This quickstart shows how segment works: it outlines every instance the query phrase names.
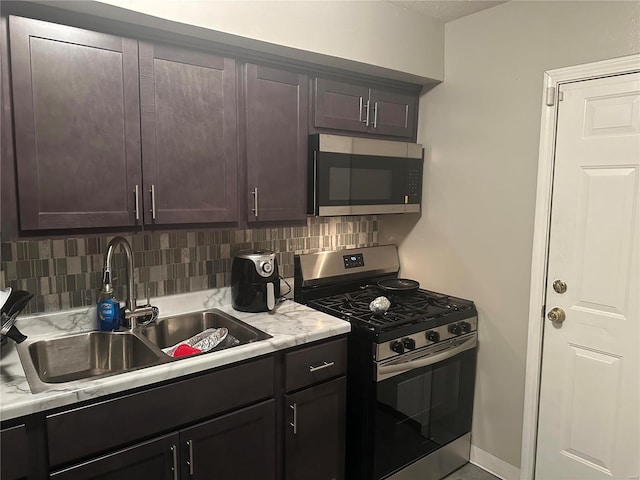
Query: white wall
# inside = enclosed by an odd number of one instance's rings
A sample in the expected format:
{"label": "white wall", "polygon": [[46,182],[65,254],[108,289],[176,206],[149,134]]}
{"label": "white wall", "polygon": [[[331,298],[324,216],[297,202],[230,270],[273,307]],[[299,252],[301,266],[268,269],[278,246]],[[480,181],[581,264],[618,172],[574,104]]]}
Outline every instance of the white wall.
{"label": "white wall", "polygon": [[520,463],[532,243],[543,74],[545,70],[640,52],[640,2],[588,1],[584,2],[536,1],[515,1],[448,23],[445,28],[445,81],[420,99],[419,141],[426,146],[426,171],[422,217],[388,216],[381,220],[381,240],[400,244],[402,276],[418,279],[422,286],[475,300],[479,311],[479,358],[473,430],[473,445],[516,468]]}
{"label": "white wall", "polygon": [[[98,2],[56,1],[39,2],[60,7],[161,28],[271,52],[314,62],[421,84],[443,79],[444,25],[440,22],[384,1],[375,0],[363,1],[282,1],[264,0],[260,1],[180,0],[102,0]],[[235,35],[242,38],[225,37],[219,33]],[[165,24],[162,19],[179,23]]]}

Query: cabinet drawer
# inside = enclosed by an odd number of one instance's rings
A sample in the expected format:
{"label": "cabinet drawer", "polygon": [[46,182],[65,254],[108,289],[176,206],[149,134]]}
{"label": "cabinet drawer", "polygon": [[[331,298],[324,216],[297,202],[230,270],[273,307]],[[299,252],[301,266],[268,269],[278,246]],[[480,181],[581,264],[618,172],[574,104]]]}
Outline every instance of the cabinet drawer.
{"label": "cabinet drawer", "polygon": [[310,347],[305,348],[286,354],[285,358],[286,374],[286,391],[288,392],[308,386],[345,373],[347,362],[347,341],[344,337],[343,339],[333,341]]}
{"label": "cabinet drawer", "polygon": [[166,385],[91,405],[47,416],[47,426],[50,463],[52,467],[58,466],[138,441],[143,438],[163,432],[268,398],[273,397],[274,357],[268,357],[259,360]]}

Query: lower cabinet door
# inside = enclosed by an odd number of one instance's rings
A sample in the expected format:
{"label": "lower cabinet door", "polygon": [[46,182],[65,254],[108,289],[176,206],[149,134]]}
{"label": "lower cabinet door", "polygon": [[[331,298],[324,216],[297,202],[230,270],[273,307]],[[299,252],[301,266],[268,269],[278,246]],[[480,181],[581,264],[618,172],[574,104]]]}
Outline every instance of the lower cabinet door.
{"label": "lower cabinet door", "polygon": [[[57,480],[139,480],[144,479],[165,480],[178,480],[179,476],[179,437],[177,433],[162,437],[118,451],[54,473],[50,477]],[[126,424],[121,427],[126,428]],[[96,432],[97,436],[101,432]]]}
{"label": "lower cabinet door", "polygon": [[286,480],[340,480],[345,478],[344,469],[345,439],[346,377],[339,378],[286,396],[286,412],[285,417],[287,424],[285,439],[285,470]]}
{"label": "lower cabinet door", "polygon": [[0,479],[5,480],[15,480],[27,478],[28,472],[28,464],[27,459],[28,455],[27,438],[25,424],[10,428],[0,431]]}
{"label": "lower cabinet door", "polygon": [[180,431],[181,448],[183,459],[182,479],[199,480],[211,479],[220,480],[275,480],[275,400],[269,400],[231,413]]}

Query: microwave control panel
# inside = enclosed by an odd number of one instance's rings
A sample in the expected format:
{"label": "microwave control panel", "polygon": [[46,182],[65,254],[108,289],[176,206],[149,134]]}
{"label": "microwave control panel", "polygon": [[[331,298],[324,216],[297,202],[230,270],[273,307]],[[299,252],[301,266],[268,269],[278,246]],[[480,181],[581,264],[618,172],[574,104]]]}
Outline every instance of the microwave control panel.
{"label": "microwave control panel", "polygon": [[422,159],[410,159],[406,169],[406,203],[415,204],[421,202],[422,176]]}
{"label": "microwave control panel", "polygon": [[407,194],[410,196],[415,196],[416,198],[419,194],[421,185],[419,183],[421,178],[420,171],[416,169],[409,169],[407,177],[408,182],[407,183],[408,190]]}

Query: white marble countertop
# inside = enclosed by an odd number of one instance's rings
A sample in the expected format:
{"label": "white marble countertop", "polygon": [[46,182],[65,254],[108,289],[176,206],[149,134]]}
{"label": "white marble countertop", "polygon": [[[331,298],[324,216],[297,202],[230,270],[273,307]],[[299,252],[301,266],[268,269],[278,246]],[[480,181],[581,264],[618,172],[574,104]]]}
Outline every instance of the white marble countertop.
{"label": "white marble countertop", "polygon": [[[289,300],[280,303],[272,313],[246,313],[237,311],[232,308],[229,288],[151,299],[152,303],[160,308],[160,317],[214,308],[218,308],[251,325],[272,335],[270,339],[146,368],[102,378],[74,382],[74,386],[33,394],[30,390],[14,344],[10,339],[8,346],[3,348],[0,364],[0,420],[6,420],[94,398],[156,383],[207,370],[307,343],[347,333],[351,330],[349,323]],[[53,314],[19,318],[16,324],[21,331],[31,339],[96,329],[95,306]]]}

